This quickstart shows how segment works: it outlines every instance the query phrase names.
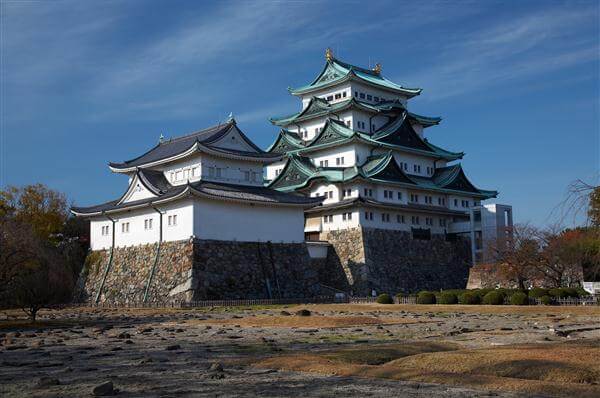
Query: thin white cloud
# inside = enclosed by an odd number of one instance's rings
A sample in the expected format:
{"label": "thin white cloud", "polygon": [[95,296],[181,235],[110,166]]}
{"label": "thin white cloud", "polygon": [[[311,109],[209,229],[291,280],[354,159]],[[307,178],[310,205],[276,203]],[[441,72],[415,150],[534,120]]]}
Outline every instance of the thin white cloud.
{"label": "thin white cloud", "polygon": [[575,40],[573,32],[578,32],[577,28],[594,22],[597,11],[586,9],[574,11],[558,9],[525,16],[485,27],[477,31],[453,37],[446,41],[435,62],[429,66],[415,73],[403,76],[402,81],[417,85],[427,82],[427,94],[424,100],[439,100],[489,88],[506,82],[560,70],[598,59],[600,54],[598,39]]}

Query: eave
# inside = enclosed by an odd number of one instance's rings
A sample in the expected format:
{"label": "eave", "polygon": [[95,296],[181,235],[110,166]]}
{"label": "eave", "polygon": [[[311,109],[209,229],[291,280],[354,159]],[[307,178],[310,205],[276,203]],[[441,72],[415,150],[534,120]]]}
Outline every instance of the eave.
{"label": "eave", "polygon": [[220,150],[214,147],[210,147],[202,144],[196,141],[190,148],[176,155],[162,159],[136,166],[128,167],[116,167],[116,163],[109,163],[110,170],[116,173],[130,173],[140,168],[150,168],[180,160],[199,152],[205,153],[220,157],[237,160],[249,161],[261,163],[267,163],[281,159],[281,156],[275,156],[271,155],[262,157],[258,156],[248,156],[240,155],[225,151]]}

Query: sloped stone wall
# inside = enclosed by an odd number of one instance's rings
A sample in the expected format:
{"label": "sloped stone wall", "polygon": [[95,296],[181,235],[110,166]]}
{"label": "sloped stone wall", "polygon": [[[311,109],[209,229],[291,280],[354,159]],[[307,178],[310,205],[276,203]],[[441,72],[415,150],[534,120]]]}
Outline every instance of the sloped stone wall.
{"label": "sloped stone wall", "polygon": [[[341,266],[347,277],[347,283],[350,290],[346,289],[356,295],[370,295],[372,289],[379,293],[386,292],[392,294],[400,292],[413,292],[421,290],[434,290],[465,287],[468,279],[470,259],[470,248],[467,240],[459,239],[448,243],[443,235],[433,235],[431,240],[420,240],[412,239],[410,232],[365,228],[324,232],[320,238],[331,243],[337,258],[329,259],[327,266],[333,273],[337,272],[336,268]],[[343,284],[334,287],[344,290]]]}
{"label": "sloped stone wall", "polygon": [[[100,298],[100,302],[121,303],[138,303],[143,301],[145,290],[150,278],[157,253],[157,244],[148,244],[121,248],[115,248],[112,262],[107,274]],[[193,253],[193,244],[188,240],[175,242],[163,242],[149,287],[147,302],[162,302],[179,299],[181,295],[170,294],[172,290],[188,281],[192,273]],[[83,271],[84,280],[82,284],[84,288],[78,299],[88,302],[95,300],[97,292],[101,285],[110,255],[109,249],[90,253]]]}
{"label": "sloped stone wall", "polygon": [[305,243],[292,244],[255,242],[242,242],[199,240],[195,242],[194,255],[194,271],[198,284],[195,290],[194,300],[216,299],[289,298],[310,297],[319,294],[318,276],[317,272],[311,265],[307,247]]}
{"label": "sloped stone wall", "polygon": [[[318,271],[311,265],[306,243],[294,244],[216,241],[212,240],[187,240],[176,242],[162,242],[157,263],[151,280],[147,302],[167,302],[211,299],[256,298],[294,298],[309,297],[319,294]],[[115,249],[112,262],[100,296],[100,302],[120,304],[143,302],[144,294],[156,256],[157,244],[149,244]],[[89,254],[78,284],[81,290],[76,293],[76,301],[93,302],[100,287],[110,256],[110,250],[94,251]]]}

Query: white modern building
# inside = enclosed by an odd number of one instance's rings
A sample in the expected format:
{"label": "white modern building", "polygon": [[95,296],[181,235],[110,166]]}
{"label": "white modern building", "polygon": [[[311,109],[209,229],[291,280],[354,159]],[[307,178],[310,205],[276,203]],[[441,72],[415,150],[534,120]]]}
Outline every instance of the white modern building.
{"label": "white modern building", "polygon": [[[421,93],[421,89],[403,87],[383,77],[379,63],[373,70],[351,65],[335,58],[328,48],[324,68],[310,84],[289,91],[300,99],[303,108],[298,112],[284,117],[272,118],[270,122],[282,128],[275,142],[267,149],[268,153],[283,155],[282,159],[268,165],[266,175],[269,187],[285,192],[300,192],[310,197],[323,199],[323,205],[307,209],[305,229],[307,240],[325,239],[326,232],[361,227],[410,232],[415,239],[430,239],[432,234],[469,233],[475,243],[477,236],[492,231],[471,228],[483,222],[472,222],[473,214],[483,214],[487,222],[487,212],[493,212],[492,207],[482,206],[482,201],[496,197],[498,192],[477,188],[467,177],[458,161],[465,154],[440,148],[429,141],[427,129],[440,123],[441,118],[422,116],[409,111],[408,101]],[[473,246],[474,256],[478,256],[481,248]],[[468,227],[466,232],[454,226]]]}
{"label": "white modern building", "polygon": [[156,146],[140,156],[121,163],[109,163],[111,171],[129,176],[128,188],[120,198],[96,206],[71,208],[74,214],[91,218],[91,250],[97,250],[161,242],[185,240],[191,238],[228,241],[289,243],[304,242],[304,211],[320,202],[320,198],[307,198],[299,194],[282,192],[263,186],[263,165],[281,159],[281,155],[265,152],[252,143],[232,118],[225,123],[180,137],[160,141]]}

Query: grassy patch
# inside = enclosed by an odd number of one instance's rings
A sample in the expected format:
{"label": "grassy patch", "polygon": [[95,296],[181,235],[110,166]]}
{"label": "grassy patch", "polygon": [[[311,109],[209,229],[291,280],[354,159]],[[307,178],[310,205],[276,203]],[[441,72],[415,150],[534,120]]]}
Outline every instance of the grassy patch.
{"label": "grassy patch", "polygon": [[455,349],[451,346],[433,343],[409,343],[391,346],[367,346],[350,349],[346,348],[318,353],[277,356],[259,361],[256,365],[271,368],[347,376],[428,382],[494,390],[569,397],[600,397],[600,364],[597,360],[600,356],[600,340],[565,343],[520,345],[480,349]]}

